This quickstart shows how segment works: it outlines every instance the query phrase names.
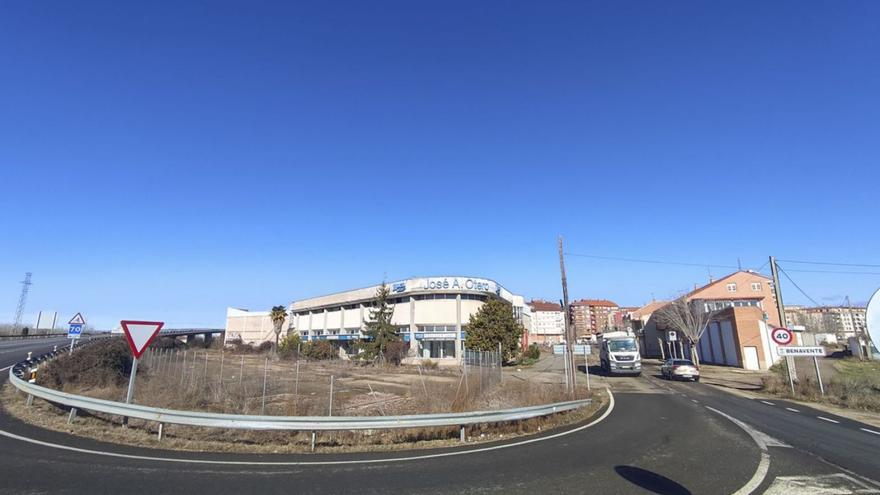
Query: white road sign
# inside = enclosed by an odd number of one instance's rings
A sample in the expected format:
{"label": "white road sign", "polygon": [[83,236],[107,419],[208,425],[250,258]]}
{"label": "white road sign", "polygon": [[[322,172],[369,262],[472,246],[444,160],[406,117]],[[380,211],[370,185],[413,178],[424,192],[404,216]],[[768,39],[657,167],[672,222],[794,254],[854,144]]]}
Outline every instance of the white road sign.
{"label": "white road sign", "polygon": [[820,346],[785,346],[783,347],[778,347],[778,352],[780,356],[789,357],[787,356],[796,357],[824,357],[826,354],[825,348]]}
{"label": "white road sign", "polygon": [[870,300],[867,307],[866,320],[868,334],[872,341],[875,347],[880,345],[880,288],[873,295]]}
{"label": "white road sign", "polygon": [[677,337],[677,332],[675,331],[670,331],[666,332],[668,342],[674,342],[678,340]]}
{"label": "white road sign", "polygon": [[139,358],[150,343],[156,336],[164,325],[164,322],[124,320],[120,322],[134,357]]}
{"label": "white road sign", "polygon": [[84,317],[83,317],[81,313],[78,312],[68,323],[70,325],[84,325],[85,323]]}

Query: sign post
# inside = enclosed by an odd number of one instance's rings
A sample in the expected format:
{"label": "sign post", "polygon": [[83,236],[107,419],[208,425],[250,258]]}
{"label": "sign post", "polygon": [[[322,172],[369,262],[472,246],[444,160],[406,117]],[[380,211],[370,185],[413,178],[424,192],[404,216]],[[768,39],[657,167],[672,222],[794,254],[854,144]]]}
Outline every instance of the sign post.
{"label": "sign post", "polygon": [[133,359],[126,399],[126,404],[131,403],[133,396],[138,363],[139,359],[148,346],[154,339],[164,325],[164,322],[125,320],[120,322],[131,351],[133,355]]}
{"label": "sign post", "polygon": [[[794,337],[792,332],[785,328],[781,328],[772,329],[771,336],[772,340],[781,346],[787,346],[792,342]],[[784,353],[785,347],[779,347],[779,356],[785,356],[786,360],[786,366],[792,395],[795,395],[794,380],[792,372],[793,364],[793,360],[789,355]]]}
{"label": "sign post", "polygon": [[812,357],[814,361],[814,365],[821,395],[824,397],[825,393],[818,362],[818,357],[825,357],[825,349],[820,346],[789,346],[787,347],[779,347],[778,350],[780,356],[784,356],[788,359],[798,356],[805,357]]}
{"label": "sign post", "polygon": [[68,338],[71,339],[70,350],[71,354],[74,349],[76,340],[80,338],[85,321],[83,316],[78,312],[69,322]]}

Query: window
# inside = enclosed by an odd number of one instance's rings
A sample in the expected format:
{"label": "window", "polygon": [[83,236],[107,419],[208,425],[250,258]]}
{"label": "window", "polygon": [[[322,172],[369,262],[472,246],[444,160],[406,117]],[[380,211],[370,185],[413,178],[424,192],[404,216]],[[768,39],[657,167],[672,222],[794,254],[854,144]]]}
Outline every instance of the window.
{"label": "window", "polygon": [[737,291],[737,287],[736,283],[729,283],[731,284],[727,284],[727,291],[730,292],[735,292]]}
{"label": "window", "polygon": [[751,287],[752,291],[756,292],[760,292],[762,289],[761,283],[757,282],[759,283],[751,283]]}

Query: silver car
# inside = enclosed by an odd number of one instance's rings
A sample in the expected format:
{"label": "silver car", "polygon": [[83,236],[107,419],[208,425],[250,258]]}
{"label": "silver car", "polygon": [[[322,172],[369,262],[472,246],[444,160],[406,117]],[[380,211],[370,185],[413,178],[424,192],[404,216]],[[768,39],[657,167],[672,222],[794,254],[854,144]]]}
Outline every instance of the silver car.
{"label": "silver car", "polygon": [[672,380],[678,379],[683,380],[690,380],[698,382],[700,378],[700,374],[699,370],[692,361],[683,359],[669,359],[663,363],[660,369],[663,379]]}

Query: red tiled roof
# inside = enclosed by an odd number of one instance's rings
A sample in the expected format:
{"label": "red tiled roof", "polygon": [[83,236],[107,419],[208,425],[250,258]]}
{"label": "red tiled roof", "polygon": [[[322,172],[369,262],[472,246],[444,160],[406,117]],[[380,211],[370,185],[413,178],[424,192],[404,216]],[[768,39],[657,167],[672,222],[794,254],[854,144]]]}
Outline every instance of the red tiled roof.
{"label": "red tiled roof", "polygon": [[614,307],[618,307],[618,305],[610,300],[600,299],[583,299],[570,303],[570,305],[575,306],[591,306]]}
{"label": "red tiled roof", "polygon": [[632,313],[632,316],[637,319],[643,316],[651,314],[669,303],[666,301],[653,301],[647,304],[636,310]]}
{"label": "red tiled roof", "polygon": [[544,301],[536,300],[528,303],[533,311],[556,311],[560,312],[563,310],[561,304]]}

